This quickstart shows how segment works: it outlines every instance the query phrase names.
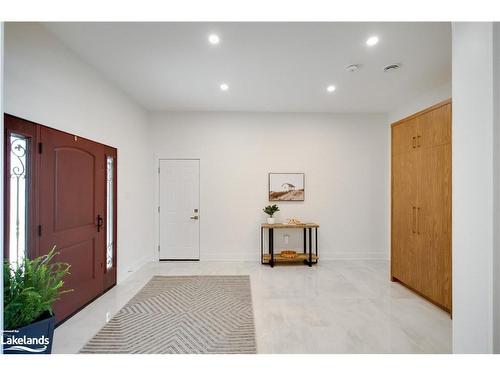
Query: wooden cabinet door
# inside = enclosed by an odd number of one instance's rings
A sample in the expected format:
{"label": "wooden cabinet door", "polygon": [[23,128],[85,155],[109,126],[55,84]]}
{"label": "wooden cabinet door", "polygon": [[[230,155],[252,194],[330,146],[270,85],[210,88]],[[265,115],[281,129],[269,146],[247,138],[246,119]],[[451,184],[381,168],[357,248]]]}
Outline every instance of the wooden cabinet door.
{"label": "wooden cabinet door", "polygon": [[451,307],[451,145],[450,143],[422,150],[420,162],[419,197],[417,227],[419,256],[415,258],[418,270],[419,280],[417,280],[416,289],[433,301],[450,311]]}
{"label": "wooden cabinet door", "polygon": [[414,151],[416,149],[416,145],[417,129],[418,123],[416,119],[411,119],[392,125],[392,155],[397,155],[402,153]]}
{"label": "wooden cabinet door", "polygon": [[451,143],[451,103],[447,103],[417,117],[417,126],[418,130],[417,137],[417,144],[418,148],[427,148],[441,145]]}
{"label": "wooden cabinet door", "polygon": [[408,152],[393,156],[392,163],[392,220],[391,243],[391,276],[408,285],[412,283],[415,278],[413,267],[415,253],[416,249],[416,211],[418,196],[417,175],[415,172],[419,162],[419,152]]}

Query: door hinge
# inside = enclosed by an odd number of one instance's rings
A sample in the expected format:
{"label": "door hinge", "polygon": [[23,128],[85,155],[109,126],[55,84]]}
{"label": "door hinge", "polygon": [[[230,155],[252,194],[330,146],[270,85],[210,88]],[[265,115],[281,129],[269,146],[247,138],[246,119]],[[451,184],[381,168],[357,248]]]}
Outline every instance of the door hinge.
{"label": "door hinge", "polygon": [[39,154],[42,154],[43,145],[40,141],[38,144],[38,150]]}
{"label": "door hinge", "polygon": [[160,252],[160,245],[158,245],[158,252]]}
{"label": "door hinge", "polygon": [[158,174],[160,174],[160,167],[158,167]]}
{"label": "door hinge", "polygon": [[38,225],[38,236],[41,237],[42,233],[42,226],[40,225]]}
{"label": "door hinge", "polygon": [[158,206],[158,213],[160,213],[160,206]]}

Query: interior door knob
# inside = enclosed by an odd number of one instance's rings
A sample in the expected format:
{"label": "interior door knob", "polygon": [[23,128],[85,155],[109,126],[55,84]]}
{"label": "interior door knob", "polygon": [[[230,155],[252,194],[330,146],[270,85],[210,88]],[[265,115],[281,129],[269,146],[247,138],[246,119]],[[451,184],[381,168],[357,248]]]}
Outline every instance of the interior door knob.
{"label": "interior door knob", "polygon": [[198,215],[193,216],[189,217],[194,220],[198,220],[199,219]]}

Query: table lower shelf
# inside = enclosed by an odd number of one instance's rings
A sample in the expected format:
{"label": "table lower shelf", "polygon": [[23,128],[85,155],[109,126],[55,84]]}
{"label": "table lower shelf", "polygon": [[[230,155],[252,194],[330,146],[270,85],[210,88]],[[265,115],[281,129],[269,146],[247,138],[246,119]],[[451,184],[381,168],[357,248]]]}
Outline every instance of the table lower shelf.
{"label": "table lower shelf", "polygon": [[[294,258],[292,258],[284,257],[279,254],[274,254],[274,262],[277,263],[302,263],[305,261],[309,261],[309,254],[298,253]],[[270,254],[264,254],[263,257],[263,261],[262,259],[263,264],[269,264],[270,258]],[[313,263],[317,263],[318,259],[320,258],[315,255],[312,255],[312,261]]]}

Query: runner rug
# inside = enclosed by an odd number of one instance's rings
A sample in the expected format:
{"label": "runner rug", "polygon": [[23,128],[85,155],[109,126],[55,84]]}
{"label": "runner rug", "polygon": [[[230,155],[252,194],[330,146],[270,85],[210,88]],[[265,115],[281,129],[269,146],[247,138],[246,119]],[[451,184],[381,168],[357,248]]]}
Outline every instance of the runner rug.
{"label": "runner rug", "polygon": [[214,353],[256,353],[256,345],[250,283],[250,276],[154,276],[142,290],[136,295],[81,349],[81,353]]}

